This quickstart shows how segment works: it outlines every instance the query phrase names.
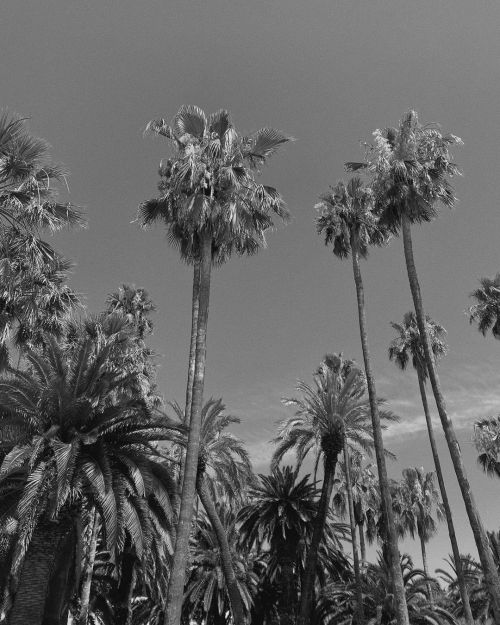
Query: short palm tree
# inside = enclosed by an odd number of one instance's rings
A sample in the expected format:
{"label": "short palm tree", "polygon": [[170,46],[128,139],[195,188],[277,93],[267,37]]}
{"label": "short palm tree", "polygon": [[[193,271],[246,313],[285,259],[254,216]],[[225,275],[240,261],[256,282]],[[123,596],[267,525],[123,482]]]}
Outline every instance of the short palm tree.
{"label": "short palm tree", "polygon": [[[3,513],[11,513],[17,520],[17,540],[11,563],[10,589],[15,589],[8,623],[41,623],[45,611],[49,610],[52,618],[67,612],[71,586],[54,580],[71,579],[78,525],[84,508],[90,506],[98,511],[106,544],[111,552],[122,549],[127,540],[132,540],[139,555],[147,548],[147,538],[154,529],[155,521],[148,514],[147,499],[154,499],[157,513],[168,525],[172,519],[171,498],[174,486],[169,472],[161,463],[152,441],[170,440],[178,434],[179,427],[160,414],[151,412],[143,401],[127,397],[118,391],[127,382],[128,376],[114,367],[110,360],[113,342],[98,346],[90,339],[82,340],[78,348],[68,350],[49,337],[43,351],[27,350],[25,357],[30,366],[27,372],[11,370],[0,378],[0,404],[7,415],[15,415],[25,423],[26,437],[6,455],[0,469],[0,493]],[[151,528],[143,533],[140,527]]]}
{"label": "short palm tree", "polygon": [[[221,399],[211,399],[204,404],[201,416],[202,422],[196,487],[199,496],[218,541],[221,563],[228,595],[230,599],[234,622],[243,622],[245,618],[244,609],[232,561],[229,539],[219,516],[215,501],[222,494],[226,504],[237,505],[240,501],[247,484],[253,477],[249,456],[241,441],[225,429],[229,426],[240,423],[240,419],[231,415],[225,414],[225,406]],[[172,406],[178,418],[184,423],[184,412],[178,404],[173,402]]]}
{"label": "short palm tree", "polygon": [[480,278],[481,287],[475,290],[471,293],[471,297],[477,302],[469,308],[470,322],[474,322],[478,324],[478,329],[484,336],[490,330],[495,339],[500,339],[500,272],[493,279],[485,278]]}
{"label": "short palm tree", "polygon": [[494,565],[488,545],[487,536],[473,496],[455,431],[447,410],[432,352],[431,342],[427,331],[422,296],[414,259],[411,229],[412,225],[432,221],[437,213],[437,206],[441,204],[450,208],[456,204],[456,197],[450,179],[459,173],[450,151],[451,146],[462,144],[461,140],[453,134],[443,134],[436,125],[422,125],[415,111],[410,110],[404,115],[397,128],[374,132],[374,144],[368,147],[366,154],[367,161],[362,164],[346,164],[351,169],[365,167],[373,175],[372,184],[383,223],[395,233],[401,231],[408,276],[418,328],[421,336],[427,369],[438,411],[482,565],[492,597],[496,620],[500,623],[500,577]]}
{"label": "short palm tree", "polygon": [[[273,455],[272,466],[276,466],[287,452],[295,450],[299,467],[310,453],[318,460],[322,457],[324,474],[318,512],[315,518],[313,534],[310,545],[302,584],[301,601],[298,623],[304,625],[310,622],[318,553],[328,513],[339,455],[344,451],[344,443],[351,452],[371,452],[374,445],[369,401],[365,396],[366,387],[365,376],[355,366],[345,378],[340,365],[332,367],[325,361],[313,377],[314,386],[300,381],[296,387],[303,397],[284,400],[285,404],[296,408],[295,415],[281,422],[275,443],[277,448]],[[392,413],[384,411],[382,418],[390,421],[397,419]]]}
{"label": "short palm tree", "polygon": [[380,246],[387,243],[387,233],[381,225],[375,212],[374,193],[370,187],[364,185],[359,177],[353,177],[346,185],[342,180],[328,193],[323,195],[316,208],[320,211],[316,221],[318,233],[325,235],[325,245],[332,244],[334,255],[343,260],[351,255],[357,300],[360,333],[370,405],[379,480],[383,510],[386,517],[386,538],[391,556],[395,594],[399,625],[408,625],[408,619],[402,578],[399,563],[400,556],[392,511],[381,427],[377,404],[375,381],[370,358],[366,322],[366,315],[363,283],[359,259],[367,257],[370,245]]}
{"label": "short palm tree", "polygon": [[[199,107],[185,106],[179,110],[170,126],[163,120],[150,122],[149,130],[170,140],[176,148],[176,154],[162,171],[162,198],[142,204],[139,210],[140,219],[144,225],[161,218],[167,226],[171,240],[180,244],[181,255],[198,265],[193,282],[193,312],[197,301],[197,315],[192,314],[192,326],[196,325],[196,343],[190,416],[190,431],[185,463],[183,485],[172,576],[169,588],[166,622],[170,625],[179,625],[181,614],[181,599],[188,553],[192,511],[195,497],[202,411],[210,282],[214,246],[232,252],[254,250],[264,243],[264,231],[273,224],[273,215],[284,219],[288,215],[280,195],[275,189],[259,183],[256,178],[257,168],[290,137],[271,129],[263,129],[248,137],[243,137],[238,134],[226,111],[220,111],[208,117]],[[254,245],[247,245],[249,239]]]}
{"label": "short palm tree", "polygon": [[[459,582],[462,601],[467,624],[473,625],[473,619],[464,578],[461,572],[461,562],[459,549],[455,531],[452,512],[448,497],[435,437],[434,430],[428,404],[425,384],[427,380],[427,370],[423,346],[414,312],[410,311],[404,315],[402,324],[390,323],[396,332],[396,337],[392,340],[388,350],[389,358],[404,371],[410,359],[417,374],[421,398],[437,477],[438,481],[454,559],[457,564],[457,574]],[[444,340],[445,328],[426,315],[425,321],[433,356],[436,361],[446,353],[447,348]]]}
{"label": "short palm tree", "polygon": [[[234,612],[234,604],[227,585],[226,566],[219,545],[219,537],[210,519],[203,514],[199,514],[192,541],[191,552],[191,565],[186,585],[184,603],[190,617],[199,616],[208,624],[219,625],[226,625],[228,615]],[[258,580],[253,568],[252,555],[239,547],[239,531],[235,513],[226,507],[216,506],[216,514],[231,547],[230,552],[231,568],[235,573],[235,583],[245,614],[250,613]]]}

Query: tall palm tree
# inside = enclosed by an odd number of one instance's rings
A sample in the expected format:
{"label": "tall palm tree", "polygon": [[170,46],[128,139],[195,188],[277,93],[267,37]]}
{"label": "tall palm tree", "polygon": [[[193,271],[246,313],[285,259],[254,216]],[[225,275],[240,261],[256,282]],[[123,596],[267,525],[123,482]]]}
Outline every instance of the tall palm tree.
{"label": "tall palm tree", "polygon": [[427,331],[422,296],[414,259],[411,226],[416,223],[429,222],[436,216],[438,203],[452,208],[457,200],[449,179],[459,173],[450,153],[450,146],[463,143],[453,134],[444,134],[434,125],[421,126],[415,111],[409,111],[404,115],[398,127],[384,131],[376,130],[374,144],[367,149],[367,164],[347,164],[349,168],[366,167],[373,175],[372,184],[377,198],[378,208],[382,214],[382,220],[394,232],[402,232],[406,265],[418,328],[421,336],[427,369],[438,411],[482,565],[492,597],[496,620],[500,622],[500,577],[496,569],[489,549],[487,536],[473,496],[455,431],[448,413],[433,355],[431,342]]}
{"label": "tall palm tree", "polygon": [[[252,478],[252,471],[250,459],[241,441],[225,430],[230,425],[240,423],[240,419],[231,415],[224,414],[225,406],[221,399],[211,399],[203,405],[197,480],[196,486],[198,494],[218,541],[221,563],[235,624],[244,623],[245,614],[238,583],[233,567],[230,546],[214,500],[221,491],[234,504],[240,501],[246,485]],[[180,406],[174,403],[173,407],[177,417],[183,422],[184,413]]]}
{"label": "tall palm tree", "polygon": [[[436,488],[434,480],[435,475],[432,471],[425,473],[423,468],[405,468],[395,494],[393,506],[397,514],[397,523],[402,536],[408,533],[413,538],[417,535],[420,541],[423,567],[426,576],[429,577],[426,549],[426,544],[437,531],[437,524],[444,516],[438,490]],[[429,585],[429,595],[432,601],[432,591]]]}
{"label": "tall palm tree", "polygon": [[377,404],[375,381],[370,358],[367,331],[363,281],[360,266],[360,258],[367,258],[369,245],[384,245],[387,241],[387,235],[381,227],[374,212],[374,195],[372,189],[364,186],[360,178],[354,177],[346,185],[342,180],[328,193],[322,196],[321,202],[316,205],[320,213],[317,219],[317,229],[319,234],[325,234],[325,244],[332,244],[334,254],[339,258],[344,259],[351,255],[357,300],[360,333],[371,412],[377,465],[387,537],[388,548],[391,558],[398,625],[408,625],[408,615],[401,571],[399,565],[400,557],[392,510],[384,451],[384,446]]}
{"label": "tall palm tree", "polygon": [[[354,512],[354,520],[359,534],[361,565],[364,569],[367,563],[366,552],[365,532],[368,519],[374,515],[374,511],[380,509],[380,502],[378,481],[372,469],[372,464],[363,466],[363,455],[351,455],[350,469],[351,487]],[[335,493],[332,499],[335,511],[343,518],[348,510],[347,494],[348,490],[344,467],[342,461],[339,465],[340,471],[336,483]]]}
{"label": "tall palm tree", "polygon": [[171,125],[162,120],[152,122],[148,125],[150,130],[169,139],[176,147],[175,157],[167,162],[162,183],[163,194],[160,200],[143,204],[140,209],[140,219],[145,225],[160,217],[166,224],[173,242],[182,241],[181,254],[191,247],[191,258],[199,265],[198,303],[195,360],[189,433],[173,567],[169,589],[166,622],[170,625],[180,625],[182,597],[189,544],[189,537],[196,487],[206,353],[206,340],[213,247],[225,247],[229,255],[233,251],[247,252],[249,238],[255,242],[253,249],[264,242],[264,231],[272,225],[274,215],[285,219],[288,215],[280,195],[274,188],[260,184],[256,179],[257,167],[290,138],[272,129],[263,129],[248,137],[239,136],[227,112],[220,111],[208,117],[199,107],[185,105],[177,113]]}
{"label": "tall palm tree", "polygon": [[[296,451],[298,465],[301,465],[305,457],[311,452],[318,462],[322,457],[324,474],[321,495],[317,514],[314,521],[314,529],[308,553],[302,586],[300,610],[297,624],[304,625],[310,622],[311,616],[318,551],[322,538],[331,498],[339,455],[344,451],[344,439],[349,450],[371,452],[374,444],[372,424],[370,418],[370,402],[365,398],[366,384],[364,376],[360,370],[354,367],[344,379],[341,366],[331,367],[325,361],[313,377],[314,386],[300,381],[296,387],[303,397],[284,400],[285,404],[296,408],[295,415],[281,422],[275,443],[277,448],[273,455],[272,466],[276,466],[287,452],[292,450]],[[388,420],[397,419],[392,413],[384,411],[382,417]]]}
{"label": "tall palm tree", "polygon": [[[11,511],[18,523],[16,547],[12,557],[10,589],[15,589],[8,623],[41,623],[45,615],[47,624],[67,612],[72,583],[54,582],[54,575],[71,580],[78,526],[84,507],[93,506],[98,512],[102,523],[105,542],[111,552],[124,546],[126,540],[132,538],[140,556],[148,546],[141,536],[150,536],[156,522],[148,514],[146,503],[148,497],[154,499],[157,512],[169,524],[172,520],[171,498],[173,486],[170,474],[158,461],[159,456],[151,441],[171,440],[180,428],[163,415],[151,413],[145,403],[116,392],[129,378],[111,365],[109,359],[113,344],[98,347],[89,339],[81,341],[80,348],[68,351],[50,337],[43,351],[27,350],[26,357],[30,371],[11,370],[0,378],[0,404],[4,412],[17,415],[26,425],[29,440],[22,441],[7,454],[0,468],[0,492],[3,513]],[[151,529],[143,533],[139,530],[142,525]]]}
{"label": "tall palm tree", "polygon": [[470,322],[476,322],[478,326],[478,330],[484,335],[490,330],[495,339],[500,339],[500,272],[493,279],[485,278],[480,278],[481,287],[473,291],[470,296],[476,300],[476,303],[469,308]]}
{"label": "tall palm tree", "polygon": [[[465,580],[461,570],[461,562],[460,553],[456,536],[451,508],[449,501],[436,442],[432,420],[429,409],[425,385],[428,376],[423,347],[414,311],[410,311],[404,315],[402,324],[391,323],[397,335],[391,342],[388,352],[390,360],[394,361],[396,365],[405,370],[410,359],[417,374],[421,398],[438,482],[447,523],[452,550],[456,563],[457,576],[467,625],[473,625],[474,622],[470,606]],[[445,329],[426,315],[426,325],[431,345],[433,357],[436,361],[445,354],[447,349],[444,339]]]}

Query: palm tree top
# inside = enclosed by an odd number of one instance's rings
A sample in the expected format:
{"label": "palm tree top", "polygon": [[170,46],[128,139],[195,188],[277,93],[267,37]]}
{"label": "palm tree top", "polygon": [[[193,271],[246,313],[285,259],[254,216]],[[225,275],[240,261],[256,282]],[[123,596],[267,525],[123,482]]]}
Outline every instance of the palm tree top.
{"label": "palm tree top", "polygon": [[241,254],[253,253],[265,244],[264,232],[274,226],[273,215],[285,221],[290,217],[280,194],[275,188],[258,183],[259,167],[271,157],[280,146],[292,140],[289,136],[270,128],[263,128],[248,136],[239,135],[227,111],[221,110],[208,116],[197,106],[182,106],[169,125],[164,119],[154,120],[147,125],[146,131],[170,139],[176,151],[174,155],[160,166],[160,198],[147,201],[139,207],[138,220],[144,227],[161,219],[167,226],[170,241],[178,246],[184,259],[191,261],[199,256],[200,238],[204,232],[209,232],[213,241],[212,257],[221,262],[233,252]]}
{"label": "palm tree top", "polygon": [[500,477],[500,415],[496,418],[488,418],[477,421],[474,425],[474,432],[473,439],[476,449],[479,453],[477,460],[479,465],[486,474],[490,476]]}
{"label": "palm tree top", "polygon": [[491,329],[492,334],[496,339],[500,339],[500,273],[497,273],[493,279],[485,277],[480,279],[481,287],[473,291],[470,295],[477,302],[469,308],[468,312],[470,319],[470,323],[477,322],[479,331],[485,336],[487,331]]}
{"label": "palm tree top", "polygon": [[377,129],[373,134],[373,142],[365,145],[366,151],[364,163],[347,162],[346,167],[349,172],[364,169],[373,176],[372,183],[382,221],[395,233],[399,230],[402,214],[406,215],[412,223],[428,222],[436,217],[436,202],[452,209],[458,200],[448,179],[461,173],[454,161],[450,150],[451,146],[464,144],[460,138],[450,133],[444,135],[437,124],[422,125],[415,110],[409,110],[403,116],[397,128]]}
{"label": "palm tree top", "polygon": [[[391,325],[396,332],[396,337],[391,341],[388,351],[389,359],[394,362],[403,370],[405,370],[411,356],[413,367],[422,374],[424,381],[427,377],[427,370],[424,351],[414,311],[410,311],[404,314],[402,325],[391,321]],[[426,315],[426,326],[430,342],[433,355],[436,360],[444,356],[447,351],[447,346],[444,340],[444,336],[446,332],[445,328],[441,325],[433,320],[430,316]]]}
{"label": "palm tree top", "polygon": [[315,207],[318,212],[316,223],[318,234],[324,234],[325,240],[325,245],[333,244],[333,253],[341,259],[350,256],[352,236],[356,236],[357,251],[364,259],[368,254],[369,245],[383,246],[388,242],[388,235],[386,230],[380,225],[379,220],[374,211],[375,205],[375,196],[370,186],[364,184],[360,178],[356,176],[350,179],[347,184],[342,179],[326,193],[321,196],[321,200]]}

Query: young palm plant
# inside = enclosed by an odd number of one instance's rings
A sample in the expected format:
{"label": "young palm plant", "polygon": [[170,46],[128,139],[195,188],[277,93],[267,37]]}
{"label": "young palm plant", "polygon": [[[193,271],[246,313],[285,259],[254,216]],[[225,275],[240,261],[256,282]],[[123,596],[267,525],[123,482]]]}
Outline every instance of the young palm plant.
{"label": "young palm plant", "polygon": [[[264,231],[273,225],[273,215],[285,219],[288,215],[280,195],[274,188],[263,185],[257,181],[258,167],[290,138],[272,129],[263,129],[247,137],[240,136],[234,127],[227,112],[220,111],[208,117],[197,106],[183,106],[169,126],[164,120],[149,122],[149,130],[170,140],[176,146],[176,153],[162,170],[162,198],[142,204],[139,210],[139,219],[144,225],[159,219],[165,221],[172,242],[180,244],[181,255],[198,265],[193,282],[192,328],[196,324],[196,345],[194,362],[191,407],[188,417],[190,425],[173,568],[169,590],[166,622],[170,625],[179,625],[192,514],[195,497],[200,437],[206,350],[206,341],[211,273],[214,248],[224,248],[229,256],[232,251],[253,251],[264,242]],[[197,315],[193,314],[197,299]],[[255,245],[248,245],[249,239]]]}
{"label": "young palm plant", "polygon": [[[359,369],[352,367],[350,373],[344,378],[341,362],[333,368],[325,361],[313,377],[314,386],[300,381],[296,387],[303,397],[283,400],[286,405],[293,406],[296,410],[295,415],[281,422],[275,443],[277,448],[273,455],[272,466],[276,466],[287,452],[295,450],[299,467],[309,453],[313,454],[317,462],[322,458],[324,475],[318,511],[314,521],[313,534],[307,557],[306,566],[302,584],[300,610],[297,624],[302,625],[309,623],[311,618],[318,551],[322,538],[330,503],[334,482],[337,463],[346,443],[349,452],[371,452],[374,445],[372,423],[370,417],[370,401],[365,398],[366,385],[365,378]],[[396,416],[385,410],[381,415],[384,420],[395,421]]]}
{"label": "young palm plant", "polygon": [[351,169],[366,167],[373,176],[372,183],[383,222],[394,232],[402,232],[405,260],[418,328],[421,336],[427,369],[438,411],[484,572],[492,597],[496,620],[500,623],[500,577],[492,559],[485,530],[473,496],[455,431],[448,413],[433,355],[431,342],[427,331],[422,296],[414,259],[411,229],[413,224],[432,221],[437,212],[437,205],[441,204],[451,208],[455,205],[456,197],[449,178],[460,173],[450,154],[450,146],[463,143],[453,134],[444,134],[434,125],[422,126],[415,111],[409,111],[404,115],[398,127],[384,131],[376,130],[374,144],[367,147],[367,162],[362,164],[346,164]]}
{"label": "young palm plant", "polygon": [[360,266],[360,258],[366,258],[370,245],[384,245],[387,241],[387,234],[381,226],[374,212],[374,195],[371,188],[364,186],[360,178],[354,177],[346,185],[342,180],[328,193],[322,196],[321,201],[316,207],[320,211],[317,221],[317,232],[325,235],[325,244],[333,244],[333,253],[341,260],[351,255],[357,300],[360,333],[367,383],[379,480],[383,509],[386,519],[385,523],[388,546],[391,558],[398,625],[408,625],[408,616],[401,572],[399,565],[400,557],[392,510],[384,451],[384,446],[378,408],[375,381],[370,358],[367,331],[363,281]]}
{"label": "young palm plant", "polygon": [[[452,513],[444,480],[431,417],[428,404],[426,390],[427,370],[423,346],[414,312],[410,311],[404,315],[402,324],[390,323],[396,332],[396,336],[391,342],[388,352],[390,360],[394,361],[396,365],[405,370],[410,359],[417,374],[420,393],[438,482],[439,486],[453,554],[456,562],[457,577],[467,625],[474,624],[464,577],[461,571],[461,558],[455,531]],[[444,340],[445,328],[426,315],[426,325],[433,357],[436,361],[445,354],[447,348]]]}
{"label": "young palm plant", "polygon": [[147,540],[155,524],[148,514],[147,500],[154,499],[157,513],[169,524],[172,519],[171,500],[173,485],[167,470],[161,465],[159,455],[151,442],[171,439],[178,435],[179,427],[161,414],[152,412],[142,400],[119,393],[131,376],[115,368],[111,357],[117,337],[101,346],[88,337],[71,349],[63,348],[52,338],[48,339],[43,351],[27,350],[25,357],[29,365],[28,372],[10,370],[0,378],[0,404],[4,412],[22,420],[26,428],[25,438],[6,455],[0,468],[0,494],[3,511],[11,512],[17,521],[17,540],[11,563],[10,584],[3,606],[9,607],[9,624],[30,623],[36,625],[47,619],[64,618],[72,590],[71,579],[78,530],[84,509],[94,508],[100,516],[105,544],[112,553],[123,548],[126,540],[132,540],[141,555],[147,546],[139,527],[151,528],[143,534]]}

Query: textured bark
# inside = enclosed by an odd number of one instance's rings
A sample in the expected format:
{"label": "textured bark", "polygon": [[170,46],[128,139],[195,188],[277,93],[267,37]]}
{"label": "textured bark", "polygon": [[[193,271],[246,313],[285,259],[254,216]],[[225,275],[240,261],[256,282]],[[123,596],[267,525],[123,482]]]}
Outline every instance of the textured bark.
{"label": "textured bark", "polygon": [[474,625],[474,620],[472,614],[461,561],[459,549],[454,526],[453,518],[442,471],[441,464],[437,448],[432,421],[430,414],[425,387],[425,382],[421,371],[417,369],[417,373],[421,398],[425,416],[429,438],[431,448],[437,477],[446,518],[457,578],[464,611],[464,617],[467,625]]}
{"label": "textured bark", "polygon": [[287,545],[282,546],[283,552],[280,556],[281,579],[281,591],[278,603],[279,625],[295,625],[295,618],[296,594],[294,580],[295,551],[297,542],[291,548]]}
{"label": "textured bark", "polygon": [[8,625],[42,625],[52,575],[55,571],[60,557],[60,551],[72,530],[71,521],[41,523],[34,533],[20,572],[17,588],[7,620]]}
{"label": "textured bark", "polygon": [[469,483],[458,442],[453,425],[447,413],[445,401],[436,369],[426,325],[423,305],[419,282],[414,261],[410,222],[407,216],[403,214],[402,219],[402,227],[404,250],[408,276],[415,310],[417,323],[424,350],[425,358],[429,376],[436,404],[455,471],[471,526],[486,582],[491,598],[495,621],[500,624],[500,578],[492,557],[486,533],[481,520]]}
{"label": "textured bark", "polygon": [[215,507],[203,476],[199,475],[197,481],[197,488],[198,494],[217,537],[225,580],[230,601],[234,625],[244,625],[246,620],[242,601],[236,577],[233,568],[231,554],[226,534]]}
{"label": "textured bark", "polygon": [[360,543],[361,561],[361,565],[362,569],[364,569],[366,565],[366,548],[364,532],[364,523],[359,523],[361,524],[358,524]]}
{"label": "textured bark", "polygon": [[50,580],[49,591],[45,606],[45,611],[43,619],[43,625],[66,625],[68,620],[69,607],[75,586],[75,558],[76,536],[73,529],[67,536],[60,548],[58,555],[58,561],[56,569]]}
{"label": "textured bark", "polygon": [[[429,573],[427,560],[426,547],[426,542],[422,532],[419,532],[419,537],[421,549],[423,568],[426,577],[429,578]],[[430,582],[427,582],[427,587],[429,595],[429,600],[431,605],[433,605],[434,599],[432,589]]]}
{"label": "textured bark", "polygon": [[196,496],[196,484],[200,439],[206,353],[206,337],[209,306],[211,267],[211,255],[212,239],[209,234],[205,234],[202,243],[200,266],[200,283],[198,321],[196,345],[195,373],[193,383],[191,419],[187,447],[181,502],[174,555],[168,591],[165,625],[180,625],[186,569],[189,550],[189,540],[194,503]]}
{"label": "textured bark", "polygon": [[314,587],[318,560],[319,548],[324,533],[324,529],[327,518],[333,486],[338,455],[342,448],[341,443],[338,452],[334,457],[330,458],[329,454],[325,454],[324,469],[324,475],[321,495],[317,514],[314,520],[313,534],[306,559],[305,569],[302,582],[300,608],[297,625],[309,625],[312,621]]}
{"label": "textured bark", "polygon": [[82,585],[80,599],[80,612],[78,620],[78,625],[87,625],[91,587],[92,582],[97,543],[99,525],[98,518],[96,511],[92,511],[91,524],[92,528],[85,569],[83,575]]}
{"label": "textured bark", "polygon": [[122,625],[130,625],[132,617],[132,608],[131,603],[136,576],[136,565],[137,559],[135,555],[131,550],[131,544],[127,541],[122,555],[121,572],[120,579],[116,595],[115,609],[114,611],[116,623]]}
{"label": "textured bark", "polygon": [[353,501],[350,467],[350,460],[346,438],[344,435],[344,443],[343,447],[346,483],[347,494],[350,526],[352,544],[353,560],[356,588],[356,625],[364,625],[364,613],[361,580],[357,540],[356,533],[356,526]]}
{"label": "textured bark", "polygon": [[[192,310],[191,321],[191,330],[189,356],[187,383],[186,388],[185,411],[185,424],[189,425],[191,417],[192,399],[196,357],[196,343],[198,320],[199,300],[200,262],[195,262],[193,270]],[[179,473],[178,486],[182,488],[184,470],[185,454],[184,448],[180,447]]]}
{"label": "textured bark", "polygon": [[389,487],[380,419],[378,409],[375,382],[371,367],[366,325],[366,317],[364,301],[364,291],[360,267],[357,238],[353,231],[351,242],[353,269],[357,298],[360,334],[368,391],[378,472],[383,512],[385,519],[387,545],[394,597],[394,603],[397,625],[409,625],[409,619],[402,573],[400,565],[400,556],[393,514],[392,501]]}

